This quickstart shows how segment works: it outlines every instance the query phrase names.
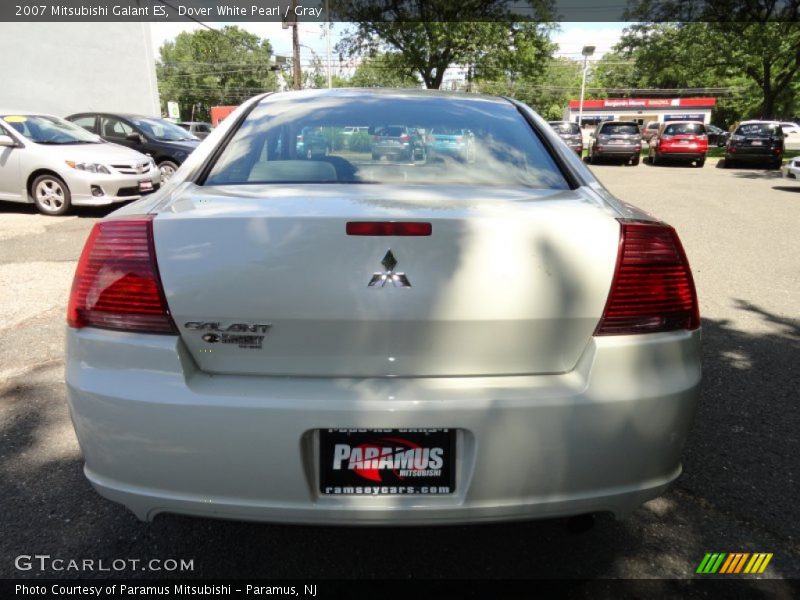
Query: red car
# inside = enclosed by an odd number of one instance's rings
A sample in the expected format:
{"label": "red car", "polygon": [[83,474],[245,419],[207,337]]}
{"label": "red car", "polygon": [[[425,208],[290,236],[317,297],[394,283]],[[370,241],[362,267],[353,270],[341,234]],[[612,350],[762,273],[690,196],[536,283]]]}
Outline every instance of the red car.
{"label": "red car", "polygon": [[708,146],[708,139],[705,125],[700,122],[680,121],[662,123],[657,133],[649,140],[646,160],[654,165],[660,164],[667,161],[680,161],[693,163],[698,167],[702,167],[705,163]]}

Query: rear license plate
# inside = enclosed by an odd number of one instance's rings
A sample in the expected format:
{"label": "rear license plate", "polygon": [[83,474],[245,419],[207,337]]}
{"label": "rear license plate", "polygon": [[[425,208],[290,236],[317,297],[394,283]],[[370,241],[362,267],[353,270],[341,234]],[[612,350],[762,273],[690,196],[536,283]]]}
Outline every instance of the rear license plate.
{"label": "rear license plate", "polygon": [[625,140],[615,139],[614,140],[610,140],[610,143],[613,144],[624,144],[625,142]]}
{"label": "rear license plate", "polygon": [[751,143],[752,146],[762,146],[763,144],[763,142],[759,140],[753,140]]}
{"label": "rear license plate", "polygon": [[141,193],[152,192],[153,190],[153,185],[152,181],[149,180],[139,181],[139,190]]}
{"label": "rear license plate", "polygon": [[320,447],[320,492],[324,495],[443,495],[455,493],[455,429],[324,429],[319,431]]}

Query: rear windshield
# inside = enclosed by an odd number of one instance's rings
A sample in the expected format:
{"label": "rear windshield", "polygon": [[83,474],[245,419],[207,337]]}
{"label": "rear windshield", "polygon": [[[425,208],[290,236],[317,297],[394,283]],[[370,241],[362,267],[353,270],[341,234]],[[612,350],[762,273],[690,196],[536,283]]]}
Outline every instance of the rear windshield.
{"label": "rear windshield", "polygon": [[677,124],[671,124],[666,126],[664,130],[664,134],[669,135],[691,134],[696,135],[704,135],[706,131],[704,125],[700,123],[681,123]]}
{"label": "rear windshield", "polygon": [[[319,183],[402,183],[432,185],[518,186],[545,189],[569,189],[568,185],[553,159],[525,119],[512,104],[488,99],[413,95],[403,97],[363,94],[348,96],[296,97],[290,94],[266,98],[251,111],[210,170],[204,185]],[[434,132],[469,131],[470,143],[443,149],[436,141]],[[369,130],[351,133],[354,122],[363,124]],[[321,132],[312,137],[300,134],[309,131]]]}
{"label": "rear windshield", "polygon": [[639,127],[635,124],[605,124],[601,127],[600,134],[607,135],[622,135],[639,134]]}
{"label": "rear windshield", "polygon": [[376,134],[385,137],[398,137],[409,134],[409,133],[405,127],[397,126],[388,126],[390,127],[376,128],[375,131]]}
{"label": "rear windshield", "polygon": [[743,124],[738,127],[736,131],[736,135],[751,136],[767,136],[778,135],[782,133],[780,126],[776,123],[751,123],[749,124]]}
{"label": "rear windshield", "polygon": [[551,127],[559,134],[566,134],[575,135],[580,134],[580,129],[577,123],[556,122],[554,123],[550,123]]}

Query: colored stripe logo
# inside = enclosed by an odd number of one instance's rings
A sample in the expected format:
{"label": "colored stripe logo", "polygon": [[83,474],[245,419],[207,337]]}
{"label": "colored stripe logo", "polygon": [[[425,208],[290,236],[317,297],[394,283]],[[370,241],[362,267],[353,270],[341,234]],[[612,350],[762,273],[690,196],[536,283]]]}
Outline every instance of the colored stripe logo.
{"label": "colored stripe logo", "polygon": [[773,557],[773,553],[706,553],[696,571],[697,574],[738,574],[742,573],[747,574],[762,574]]}

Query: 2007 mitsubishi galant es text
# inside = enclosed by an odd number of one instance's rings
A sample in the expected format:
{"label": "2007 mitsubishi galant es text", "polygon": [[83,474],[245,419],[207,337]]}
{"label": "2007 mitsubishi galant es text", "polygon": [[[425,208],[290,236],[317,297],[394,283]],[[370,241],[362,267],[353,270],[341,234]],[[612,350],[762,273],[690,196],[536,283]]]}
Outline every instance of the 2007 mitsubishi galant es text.
{"label": "2007 mitsubishi galant es text", "polygon": [[[662,492],[681,472],[680,456],[694,413],[700,379],[698,306],[690,269],[675,230],[611,196],[548,125],[524,105],[502,98],[402,90],[316,90],[260,96],[244,104],[216,130],[159,192],[115,212],[95,225],[79,262],[69,303],[66,374],[71,415],[85,457],[85,474],[101,495],[128,506],[142,520],[164,512],[297,523],[408,524],[493,521],[610,511],[621,517]],[[368,144],[348,144],[340,133],[352,126],[373,130],[402,124],[426,140],[430,131],[464,129],[475,135],[470,157],[437,153],[373,160]],[[330,141],[328,154],[310,158],[297,154],[296,136],[306,127],[318,128]]]}

